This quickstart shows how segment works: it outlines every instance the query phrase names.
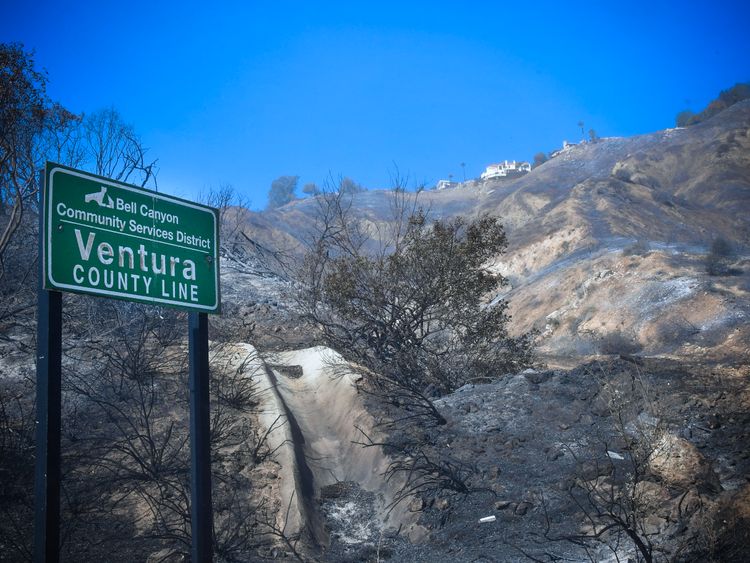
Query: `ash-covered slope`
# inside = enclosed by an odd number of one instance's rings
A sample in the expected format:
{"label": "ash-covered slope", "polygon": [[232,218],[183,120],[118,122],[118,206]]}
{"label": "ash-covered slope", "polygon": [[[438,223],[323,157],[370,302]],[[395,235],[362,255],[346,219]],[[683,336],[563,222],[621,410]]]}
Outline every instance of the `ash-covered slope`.
{"label": "ash-covered slope", "polygon": [[[513,193],[499,201],[495,210],[512,225],[510,251],[496,266],[511,279],[513,289],[508,293],[519,330],[535,327],[542,331],[542,350],[557,356],[635,351],[642,348],[648,353],[730,358],[747,355],[750,335],[747,331],[749,278],[747,253],[750,240],[750,103],[742,103],[726,111],[701,126],[662,132],[629,139],[606,139],[599,143],[574,147],[517,182]],[[724,265],[707,274],[712,244],[718,239],[728,242],[727,256],[715,257]],[[576,170],[585,171],[583,179],[570,186]]]}
{"label": "ash-covered slope", "polygon": [[[509,236],[509,250],[492,265],[512,282],[500,296],[510,298],[516,331],[541,330],[541,350],[551,356],[566,356],[629,349],[661,354],[731,356],[747,353],[750,279],[748,257],[750,246],[750,101],[739,103],[700,125],[628,138],[611,138],[574,146],[519,179],[468,183],[456,189],[422,192],[419,203],[434,217],[471,216],[487,213],[501,217]],[[296,201],[278,210],[252,215],[247,226],[248,235],[270,246],[300,251],[319,207],[313,199]],[[353,197],[352,215],[373,231],[392,220],[390,191],[370,191]],[[709,276],[705,267],[712,243],[719,238],[729,243],[727,255],[718,257],[722,267]]]}
{"label": "ash-covered slope", "polygon": [[[750,102],[735,106],[702,125],[686,129],[676,129],[625,139],[604,139],[597,143],[574,146],[514,183],[511,192],[495,201],[483,202],[481,209],[499,214],[514,235],[512,249],[528,246],[567,227],[577,227],[587,246],[594,242],[609,244],[611,238],[645,239],[667,243],[705,245],[719,235],[745,247],[750,243],[750,232],[747,211],[750,207]],[[564,252],[547,254],[547,260],[552,261]]]}

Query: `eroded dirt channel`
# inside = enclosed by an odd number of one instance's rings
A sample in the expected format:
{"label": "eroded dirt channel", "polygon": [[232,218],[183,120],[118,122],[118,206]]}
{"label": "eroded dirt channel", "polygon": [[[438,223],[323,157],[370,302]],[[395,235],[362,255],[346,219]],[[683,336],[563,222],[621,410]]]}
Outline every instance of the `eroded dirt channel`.
{"label": "eroded dirt channel", "polygon": [[279,389],[278,380],[273,370],[269,366],[265,365],[266,374],[272,386],[275,395],[282,409],[288,423],[293,448],[295,488],[301,513],[313,547],[319,550],[328,545],[328,537],[323,519],[317,508],[315,498],[315,481],[313,472],[308,463],[305,451],[306,441],[302,430],[294,414],[285,400]]}
{"label": "eroded dirt channel", "polygon": [[[383,530],[392,528],[407,533],[415,521],[414,515],[404,505],[388,510],[396,489],[401,485],[399,480],[384,481],[383,475],[390,461],[379,448],[362,448],[360,428],[372,434],[375,422],[365,408],[355,385],[355,374],[348,369],[339,355],[324,346],[270,354],[262,358],[261,372],[269,390],[263,422],[268,428],[279,415],[286,420],[283,433],[274,433],[274,443],[280,445],[284,439],[287,443],[278,451],[276,459],[281,466],[279,496],[282,512],[288,504],[292,513],[280,519],[289,521],[288,532],[303,531],[308,538],[310,547],[328,553],[347,546],[377,543]],[[292,493],[297,502],[289,501]],[[352,491],[350,496],[345,496],[344,491]]]}

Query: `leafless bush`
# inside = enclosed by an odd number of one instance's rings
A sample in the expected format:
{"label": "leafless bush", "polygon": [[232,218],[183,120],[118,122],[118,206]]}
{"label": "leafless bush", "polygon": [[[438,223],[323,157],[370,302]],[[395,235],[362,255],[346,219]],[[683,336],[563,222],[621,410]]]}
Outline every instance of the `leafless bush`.
{"label": "leafless bush", "polygon": [[470,480],[477,472],[476,467],[469,463],[454,457],[429,442],[420,443],[410,440],[403,442],[396,440],[374,441],[361,427],[356,427],[364,439],[355,443],[364,447],[380,447],[393,458],[384,472],[385,481],[404,479],[388,508],[392,509],[406,499],[418,495],[427,496],[439,493],[465,495],[490,490],[484,487],[475,487],[470,484]]}
{"label": "leafless bush", "polygon": [[27,379],[16,381],[5,379],[0,382],[0,552],[8,556],[10,560],[31,560],[31,546],[33,503],[32,495],[34,475],[34,437],[35,427],[33,393],[33,383]]}
{"label": "leafless bush", "polygon": [[246,231],[250,202],[230,185],[224,184],[215,189],[210,189],[200,194],[199,199],[205,204],[215,208],[219,211],[220,234],[219,238],[221,255],[224,260],[223,267],[238,272],[263,277],[278,276],[284,273],[289,257],[286,253],[277,249],[271,249],[251,238]]}
{"label": "leafless bush", "polygon": [[16,229],[14,235],[7,243],[5,255],[0,258],[0,340],[4,340],[15,348],[30,351],[27,347],[30,343],[36,327],[35,319],[37,276],[38,267],[36,242],[38,237],[38,217],[35,211],[31,212],[27,210]]}
{"label": "leafless bush", "polygon": [[[624,553],[634,553],[636,560],[650,562],[658,560],[681,561],[702,551],[699,536],[714,529],[713,524],[700,526],[703,531],[688,530],[697,518],[708,517],[697,488],[685,489],[677,500],[667,505],[651,490],[662,490],[652,468],[657,456],[665,456],[664,440],[667,435],[666,425],[659,417],[654,391],[643,373],[636,366],[617,377],[603,368],[589,372],[599,383],[598,401],[603,403],[609,424],[600,426],[599,434],[586,452],[570,445],[566,451],[576,462],[576,470],[562,494],[577,507],[580,520],[573,532],[569,523],[557,521],[553,504],[565,500],[540,493],[539,500],[546,526],[542,535],[545,542],[564,542],[578,545],[592,562],[601,560],[600,548],[610,551],[614,560],[620,560]],[[669,526],[668,534],[659,522]]]}
{"label": "leafless bush", "polygon": [[[256,512],[256,524],[258,527],[261,535],[269,538],[275,543],[280,542],[288,551],[288,555],[299,561],[305,561],[307,560],[302,553],[300,547],[300,542],[302,535],[301,531],[292,533],[288,531],[289,518],[296,492],[292,492],[284,513],[283,522],[279,524],[275,511],[270,508],[266,503],[261,504]],[[280,553],[273,549],[272,552],[272,559],[286,554]]]}
{"label": "leafless bush", "polygon": [[219,402],[236,410],[244,410],[249,411],[258,406],[260,390],[258,386],[257,378],[263,369],[256,353],[247,353],[239,362],[232,348],[224,344],[214,345],[212,353],[212,368],[213,376],[211,380],[213,391]]}
{"label": "leafless bush", "polygon": [[156,187],[157,159],[149,160],[146,156],[148,150],[132,126],[126,123],[120,114],[113,106],[93,112],[83,117],[79,134],[82,162],[96,173],[119,181],[137,184],[143,187]]}
{"label": "leafless bush", "polygon": [[[110,307],[97,305],[108,318],[98,320],[84,341],[66,349],[67,372],[64,378],[65,405],[65,500],[63,508],[67,527],[66,540],[71,549],[104,549],[128,537],[133,545],[141,541],[145,550],[165,545],[184,553],[190,546],[190,506],[188,428],[188,392],[183,331],[172,331],[161,324],[175,324],[174,313],[162,312],[162,318],[146,306],[114,305]],[[251,417],[258,400],[258,386],[254,376],[253,355],[243,356],[227,345],[217,345],[211,353],[211,437],[215,552],[230,560],[251,557],[261,543],[255,513],[258,507],[249,470],[273,457],[275,450],[268,443],[269,435],[285,422],[279,417],[266,432],[254,426]],[[110,523],[100,534],[90,534],[102,522]],[[142,514],[136,523],[132,518],[133,513]]]}

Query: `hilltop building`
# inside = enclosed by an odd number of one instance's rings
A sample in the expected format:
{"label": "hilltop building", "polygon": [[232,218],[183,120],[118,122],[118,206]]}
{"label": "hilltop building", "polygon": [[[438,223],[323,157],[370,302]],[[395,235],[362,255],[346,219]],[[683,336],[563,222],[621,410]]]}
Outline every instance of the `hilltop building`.
{"label": "hilltop building", "polygon": [[557,150],[550,153],[550,158],[553,158],[572,148],[576,146],[585,144],[587,141],[583,140],[579,143],[572,143],[568,141],[563,139],[562,148]]}
{"label": "hilltop building", "polygon": [[[486,170],[481,174],[480,179],[485,180],[496,178],[507,178],[520,176],[531,171],[531,166],[529,162],[511,160],[513,161],[504,160],[503,162],[487,166]],[[472,181],[462,183],[451,180],[440,179],[435,186],[435,190],[441,190],[459,187],[463,186],[472,185]]]}
{"label": "hilltop building", "polygon": [[510,161],[506,160],[501,163],[493,164],[489,165],[481,175],[482,180],[522,175],[531,171],[531,166],[528,162],[522,161]]}
{"label": "hilltop building", "polygon": [[437,182],[435,189],[440,190],[452,188],[459,186],[459,182],[457,182],[449,180],[442,179]]}

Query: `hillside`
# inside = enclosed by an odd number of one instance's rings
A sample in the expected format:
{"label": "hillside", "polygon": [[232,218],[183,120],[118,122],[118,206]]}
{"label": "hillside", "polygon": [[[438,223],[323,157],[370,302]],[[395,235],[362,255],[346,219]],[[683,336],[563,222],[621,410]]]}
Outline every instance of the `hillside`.
{"label": "hillside", "polygon": [[[421,192],[419,202],[433,217],[474,216],[484,213],[500,216],[509,236],[509,249],[493,266],[511,281],[511,289],[501,296],[509,298],[518,333],[534,327],[540,331],[539,350],[549,359],[595,354],[617,345],[624,350],[683,357],[736,358],[748,353],[748,314],[750,219],[750,102],[744,101],[699,125],[628,138],[609,138],[572,147],[519,179],[467,183],[456,189]],[[316,200],[299,200],[274,211],[251,215],[245,228],[251,237],[273,247],[300,250],[316,214]],[[390,192],[374,191],[355,195],[351,211],[370,232],[390,220]],[[706,257],[715,239],[728,241],[731,255],[722,258],[727,275],[709,276],[706,271]]]}

